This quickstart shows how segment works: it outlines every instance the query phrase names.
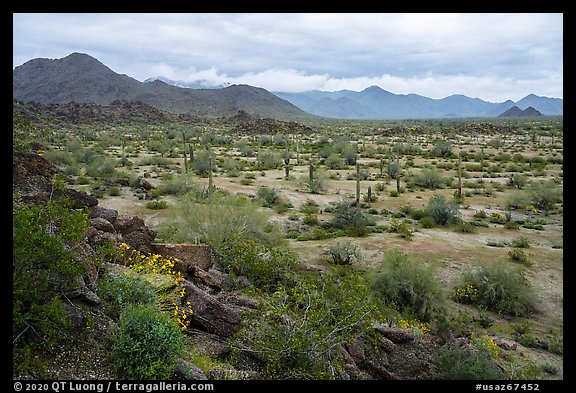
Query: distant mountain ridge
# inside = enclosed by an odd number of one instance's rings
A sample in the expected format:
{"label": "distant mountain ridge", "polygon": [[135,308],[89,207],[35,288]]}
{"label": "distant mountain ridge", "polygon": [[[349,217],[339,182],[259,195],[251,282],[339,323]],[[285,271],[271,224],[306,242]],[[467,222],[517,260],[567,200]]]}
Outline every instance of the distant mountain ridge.
{"label": "distant mountain ridge", "polygon": [[140,101],[156,108],[174,113],[183,113],[192,115],[217,117],[234,116],[241,110],[254,116],[292,120],[314,117],[264,89],[245,85],[233,85],[219,89],[191,89],[173,86],[159,80],[145,83],[125,75],[116,73],[96,59],[84,53],[73,53],[61,59],[49,59],[41,58],[33,59],[13,69],[13,97],[24,102],[36,102],[44,104],[89,103],[108,105],[117,100]]}
{"label": "distant mountain ridge", "polygon": [[188,114],[198,116],[221,117],[233,116],[242,111],[257,117],[287,120],[301,120],[318,116],[346,119],[456,118],[463,117],[496,117],[515,105],[522,109],[532,107],[545,115],[563,115],[563,99],[543,97],[530,94],[516,103],[510,100],[500,103],[493,103],[461,95],[452,95],[438,100],[415,94],[394,94],[374,85],[361,91],[343,90],[334,92],[312,91],[300,93],[272,93],[264,89],[246,85],[231,85],[226,87],[202,88],[203,81],[183,87],[175,86],[186,84],[181,81],[174,81],[161,77],[150,78],[142,82],[123,74],[116,73],[96,59],[84,53],[73,53],[61,59],[36,58],[13,69],[13,97],[24,102],[36,102],[44,104],[89,103],[108,105],[117,100],[140,101],[161,110],[179,114]]}
{"label": "distant mountain ridge", "polygon": [[494,103],[457,94],[440,99],[434,99],[415,94],[395,94],[373,85],[359,92],[348,90],[342,90],[333,92],[315,91],[296,93],[275,92],[276,95],[290,102],[307,112],[320,116],[348,119],[387,119],[422,118],[479,117],[495,117],[516,105],[521,109],[532,107],[545,115],[563,115],[563,99],[543,97],[530,94],[517,102],[510,100],[500,103]]}

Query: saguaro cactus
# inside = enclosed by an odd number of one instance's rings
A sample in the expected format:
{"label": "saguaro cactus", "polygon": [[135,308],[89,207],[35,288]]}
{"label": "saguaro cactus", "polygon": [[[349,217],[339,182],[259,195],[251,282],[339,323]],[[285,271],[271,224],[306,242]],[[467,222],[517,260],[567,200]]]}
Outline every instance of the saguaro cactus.
{"label": "saguaro cactus", "polygon": [[289,179],[290,164],[290,155],[289,148],[288,139],[286,139],[286,149],[284,154],[285,172],[285,178],[288,179]]}
{"label": "saguaro cactus", "polygon": [[184,161],[185,173],[188,173],[188,164],[186,150],[186,138],[184,130],[182,133],[183,141],[183,145]]}
{"label": "saguaro cactus", "polygon": [[356,161],[356,203],[359,203],[360,201],[360,165],[358,159]]}
{"label": "saguaro cactus", "polygon": [[367,192],[368,206],[369,208],[370,206],[372,197],[372,193],[371,186],[368,186]]}

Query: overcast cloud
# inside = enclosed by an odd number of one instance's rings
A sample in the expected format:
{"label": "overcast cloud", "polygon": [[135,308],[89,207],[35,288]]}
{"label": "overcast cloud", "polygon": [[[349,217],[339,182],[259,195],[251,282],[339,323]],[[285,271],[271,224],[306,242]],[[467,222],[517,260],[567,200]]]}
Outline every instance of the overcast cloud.
{"label": "overcast cloud", "polygon": [[374,84],[395,94],[415,93],[433,98],[441,98],[454,94],[462,94],[494,102],[510,99],[516,101],[531,93],[543,96],[563,98],[563,15],[539,13],[437,14],[362,14],[358,13],[234,14],[34,14],[13,14],[13,68],[37,57],[60,58],[75,52],[88,53],[115,71],[141,81],[158,76],[189,82],[202,81],[207,85],[248,84],[272,91],[295,92],[314,90],[334,91],[344,89],[359,91]]}

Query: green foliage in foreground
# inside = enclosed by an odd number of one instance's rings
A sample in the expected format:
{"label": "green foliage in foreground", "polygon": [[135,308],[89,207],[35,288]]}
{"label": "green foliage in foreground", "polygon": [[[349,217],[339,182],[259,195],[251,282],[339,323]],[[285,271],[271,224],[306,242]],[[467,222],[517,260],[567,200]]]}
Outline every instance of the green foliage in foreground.
{"label": "green foliage in foreground", "polygon": [[264,298],[258,313],[247,319],[244,326],[237,334],[236,341],[240,349],[248,352],[257,357],[261,365],[260,371],[264,378],[279,379],[339,379],[338,371],[343,369],[344,360],[340,351],[340,345],[368,332],[372,331],[372,322],[377,319],[380,305],[374,301],[371,290],[360,276],[353,274],[327,274],[321,278],[317,276],[303,276],[293,285],[279,287],[272,297]]}
{"label": "green foliage in foreground", "polygon": [[20,334],[26,331],[32,337],[43,337],[48,343],[64,339],[63,335],[59,332],[59,328],[70,324],[61,296],[77,288],[76,276],[83,272],[84,266],[76,257],[75,247],[81,240],[88,222],[86,213],[69,209],[71,202],[64,200],[49,202],[46,206],[14,203],[13,209],[13,333],[16,341]]}
{"label": "green foliage in foreground", "polygon": [[494,365],[489,352],[482,350],[476,352],[468,353],[463,349],[458,347],[452,348],[443,347],[434,361],[435,369],[432,374],[434,379],[443,380],[503,380],[507,377]]}
{"label": "green foliage in foreground", "polygon": [[112,338],[113,344],[110,356],[112,363],[120,374],[130,380],[155,380],[170,379],[177,364],[178,356],[183,352],[185,343],[183,332],[171,317],[158,311],[153,305],[130,305],[125,308],[120,316],[119,330]]}

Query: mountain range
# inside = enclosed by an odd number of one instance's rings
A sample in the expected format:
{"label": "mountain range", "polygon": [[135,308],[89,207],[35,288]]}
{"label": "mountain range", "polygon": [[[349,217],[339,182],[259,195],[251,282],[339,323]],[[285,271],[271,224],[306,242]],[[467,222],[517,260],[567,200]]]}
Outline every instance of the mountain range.
{"label": "mountain range", "polygon": [[510,100],[500,103],[493,103],[477,98],[471,98],[464,95],[453,95],[440,99],[434,99],[415,94],[395,94],[374,85],[359,92],[348,90],[342,90],[333,92],[313,91],[298,93],[291,93],[275,92],[276,95],[290,102],[305,111],[319,116],[348,119],[391,119],[414,118],[448,118],[471,117],[496,117],[514,106],[523,109],[532,107],[545,115],[563,115],[563,99],[537,96],[533,94],[528,95],[517,102]]}
{"label": "mountain range", "polygon": [[344,90],[334,92],[312,91],[300,93],[270,92],[264,89],[246,85],[235,85],[213,88],[201,88],[203,83],[188,84],[160,77],[150,78],[142,82],[123,74],[116,73],[96,59],[84,53],[73,53],[61,59],[36,58],[13,69],[13,97],[24,102],[36,102],[44,104],[89,103],[108,105],[117,100],[139,101],[165,111],[200,116],[223,117],[233,116],[242,111],[253,116],[286,120],[300,120],[319,116],[332,118],[353,119],[453,118],[464,117],[496,117],[514,106],[524,110],[530,106],[545,115],[563,115],[563,99],[542,97],[531,94],[516,102],[510,100],[500,103],[494,103],[461,95],[453,95],[440,99],[434,99],[415,94],[394,94],[374,85],[359,92]]}
{"label": "mountain range", "polygon": [[57,59],[36,58],[13,69],[13,97],[24,102],[35,102],[44,104],[89,103],[108,105],[117,100],[140,101],[162,110],[200,116],[223,117],[234,116],[240,111],[262,117],[286,120],[294,120],[313,116],[262,88],[245,85],[233,85],[218,89],[193,89],[174,86],[159,80],[145,83],[123,74],[116,73],[96,59],[86,54],[73,53],[63,58]]}

